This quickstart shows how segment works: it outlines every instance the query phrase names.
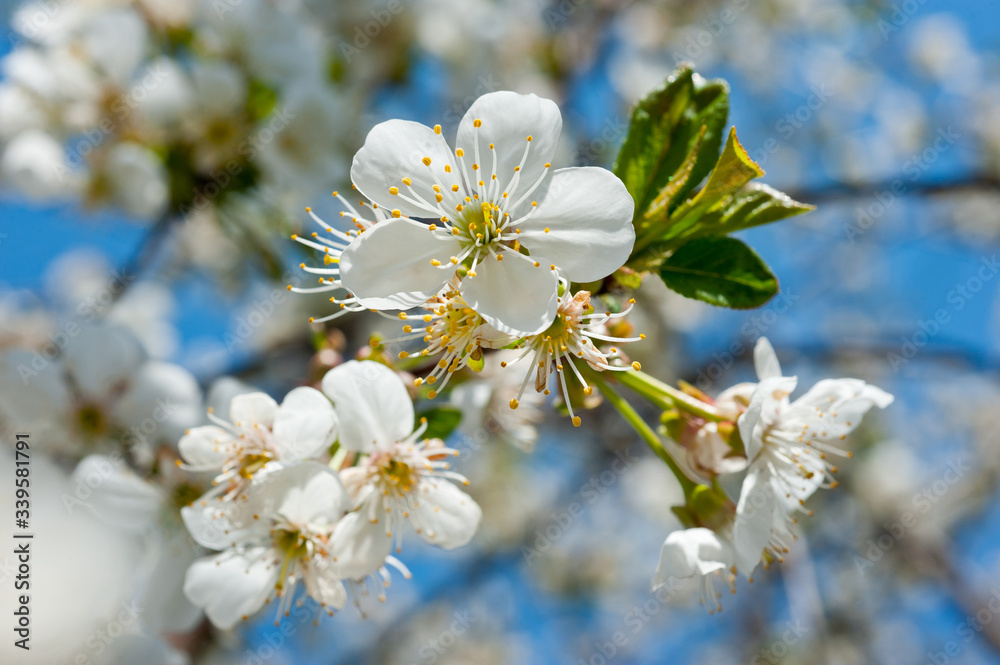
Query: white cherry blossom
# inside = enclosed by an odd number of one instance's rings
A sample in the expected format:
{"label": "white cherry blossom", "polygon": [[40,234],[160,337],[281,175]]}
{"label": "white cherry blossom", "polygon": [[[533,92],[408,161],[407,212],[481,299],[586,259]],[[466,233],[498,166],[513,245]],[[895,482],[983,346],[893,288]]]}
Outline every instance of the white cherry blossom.
{"label": "white cherry blossom", "polygon": [[449,470],[447,459],[458,454],[438,440],[420,440],[426,424],[414,430],[414,409],[402,379],[388,367],[372,361],[350,361],[329,371],[322,381],[323,390],[333,401],[342,425],[339,442],[342,447],[361,457],[356,465],[341,470],[341,476],[358,510],[354,515],[355,541],[369,553],[369,565],[358,570],[358,577],[363,577],[382,564],[392,547],[394,535],[397,552],[401,544],[403,522],[408,521],[423,540],[448,550],[466,545],[477,530],[482,514],[477,503],[450,481],[467,482],[465,478]]}
{"label": "white cherry blossom", "polygon": [[316,457],[325,451],[337,436],[337,416],[328,399],[319,391],[309,387],[300,387],[291,390],[279,406],[268,394],[259,392],[237,395],[231,402],[228,422],[210,413],[209,417],[216,424],[190,429],[179,442],[180,453],[190,470],[220,472],[215,479],[216,488],[209,493],[232,498],[247,488],[256,474],[274,469],[277,465],[294,463]]}
{"label": "white cherry blossom", "polygon": [[401,120],[385,121],[372,129],[353,163],[351,174],[355,187],[376,205],[391,211],[392,218],[367,229],[344,250],[340,263],[342,283],[363,305],[377,309],[412,307],[415,293],[425,300],[437,294],[456,272],[464,277],[459,290],[467,303],[498,331],[516,334],[536,334],[549,326],[556,315],[558,276],[581,283],[601,279],[624,265],[634,244],[633,203],[623,183],[609,171],[593,167],[565,168],[549,174],[563,120],[555,103],[532,95],[499,92],[482,95],[461,120],[453,153],[439,128]]}
{"label": "white cherry blossom", "polygon": [[183,590],[192,603],[202,608],[217,627],[227,629],[258,611],[274,596],[279,598],[276,621],[289,612],[297,584],[304,581],[307,593],[329,613],[344,606],[347,598],[336,556],[332,554],[331,544],[338,521],[350,508],[350,499],[335,472],[318,463],[303,463],[277,470],[257,480],[239,501],[210,503],[204,500],[182,510],[182,516],[193,538],[204,547],[222,552],[196,561],[188,570]]}

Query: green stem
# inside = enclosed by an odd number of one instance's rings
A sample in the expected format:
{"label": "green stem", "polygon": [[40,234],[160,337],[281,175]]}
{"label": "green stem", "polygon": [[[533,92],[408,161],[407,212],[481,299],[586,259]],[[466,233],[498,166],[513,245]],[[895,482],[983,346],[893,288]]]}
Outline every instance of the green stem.
{"label": "green stem", "polygon": [[661,440],[654,430],[650,427],[627,401],[602,379],[595,379],[594,383],[609,402],[632,427],[660,459],[664,461],[677,478],[683,489],[685,496],[689,495],[697,485],[683,473],[675,461],[663,446]]}
{"label": "green stem", "polygon": [[714,407],[690,396],[680,390],[668,385],[641,371],[619,372],[616,377],[620,382],[651,402],[658,407],[666,410],[674,408],[687,412],[713,422],[720,422],[727,420]]}

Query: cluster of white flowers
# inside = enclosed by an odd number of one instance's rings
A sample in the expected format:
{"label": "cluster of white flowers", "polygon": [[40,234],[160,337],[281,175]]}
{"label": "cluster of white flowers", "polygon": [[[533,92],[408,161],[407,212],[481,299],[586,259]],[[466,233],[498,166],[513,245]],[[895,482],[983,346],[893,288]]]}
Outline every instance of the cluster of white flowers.
{"label": "cluster of white flowers", "polygon": [[322,380],[322,391],[303,386],[290,392],[280,405],[263,393],[243,394],[233,398],[228,421],[211,414],[214,424],[189,430],[179,443],[185,469],[216,473],[212,489],[181,512],[189,533],[200,546],[220,552],[195,562],[187,572],[183,588],[188,598],[219,627],[230,628],[277,597],[276,621],[289,612],[298,582],[304,583],[307,594],[329,613],[344,607],[350,593],[359,601],[370,580],[380,599],[385,599],[380,587],[389,585],[389,566],[410,577],[408,569],[391,553],[400,551],[407,521],[424,541],[450,550],[467,544],[474,534],[482,517],[480,507],[451,481],[466,484],[465,478],[450,470],[450,459],[459,454],[439,440],[422,438],[427,423],[415,425],[413,406],[403,380],[387,366],[371,361],[349,361],[330,371]]}
{"label": "cluster of white flowers", "polygon": [[8,186],[35,199],[80,199],[92,206],[115,206],[141,222],[166,214],[211,211],[230,193],[250,193],[252,199],[280,205],[312,194],[340,175],[339,140],[344,103],[322,70],[326,48],[317,29],[294,3],[275,4],[261,0],[227,3],[203,1],[111,0],[60,4],[33,2],[18,8],[12,22],[20,42],[0,63],[5,80],[0,85],[0,173]]}
{"label": "cluster of white flowers", "polygon": [[[634,203],[623,183],[613,173],[599,167],[571,167],[550,171],[562,126],[561,112],[552,101],[506,91],[484,94],[468,109],[458,128],[454,152],[443,138],[441,126],[429,127],[413,122],[390,120],[374,127],[352,162],[353,186],[368,199],[359,203],[366,216],[336,192],[356,228],[343,232],[310,215],[331,238],[313,232],[311,238],[292,236],[296,241],[323,252],[326,268],[306,268],[319,276],[320,287],[288,289],[299,292],[347,292],[330,300],[340,309],[312,322],[321,323],[353,311],[425,309],[418,317],[400,311],[405,336],[391,342],[423,339],[426,345],[417,355],[437,359],[434,370],[416,383],[433,385],[427,396],[436,397],[456,371],[482,358],[482,350],[516,346],[530,362],[521,389],[509,404],[515,409],[533,374],[537,391],[548,393],[550,370],[554,367],[565,396],[570,372],[589,396],[592,389],[576,363],[581,359],[595,371],[638,369],[638,364],[623,363],[617,350],[602,351],[594,343],[639,341],[640,337],[612,337],[607,323],[628,313],[596,313],[588,290],[571,291],[572,285],[599,282],[625,265],[636,238],[632,222]],[[567,399],[573,423],[581,424]]]}
{"label": "cluster of white flowers", "polygon": [[[758,564],[781,561],[795,535],[794,528],[799,514],[811,515],[804,502],[818,489],[837,487],[831,458],[851,456],[842,443],[872,407],[886,408],[893,400],[893,396],[858,379],[823,379],[795,401],[788,400],[797,383],[796,377],[782,377],[779,362],[767,338],[759,338],[754,357],[759,383],[743,383],[722,393],[717,401],[703,405],[719,415],[719,423],[695,418],[686,423],[697,431],[687,433],[688,456],[702,460],[701,473],[712,476],[746,470],[736,505],[724,496],[711,514],[693,516],[701,525],[671,533],[664,542],[653,581],[654,591],[674,579],[697,578],[701,585],[702,599],[712,612],[721,608],[713,580],[726,574],[731,587],[738,572],[750,578]],[[732,447],[735,431],[730,427],[730,437],[722,438],[719,424],[735,425],[744,449],[737,451]]]}

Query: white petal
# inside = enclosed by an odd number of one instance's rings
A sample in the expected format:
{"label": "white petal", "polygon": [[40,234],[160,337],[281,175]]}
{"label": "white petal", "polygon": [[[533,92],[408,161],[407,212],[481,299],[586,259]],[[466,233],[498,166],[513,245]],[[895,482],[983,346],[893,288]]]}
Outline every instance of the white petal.
{"label": "white petal", "polygon": [[285,489],[267,488],[276,493],[280,491],[283,495],[276,512],[294,524],[301,525],[312,524],[319,525],[335,523],[351,506],[350,499],[338,475],[327,466],[316,463],[303,463],[273,472],[266,477],[266,481],[281,486]]}
{"label": "white petal", "polygon": [[378,448],[385,448],[405,439],[413,432],[414,416],[413,406],[403,380],[393,371],[384,365],[373,361],[349,361],[329,371],[322,380],[322,391],[332,400],[340,422],[339,442],[346,448],[357,451],[371,451]]}
{"label": "white petal", "polygon": [[[493,143],[497,153],[497,175],[503,191],[509,191],[509,184],[527,148],[528,156],[520,172],[518,184],[512,195],[516,201],[520,192],[525,192],[535,183],[545,170],[545,164],[551,162],[555,154],[562,127],[562,120],[558,106],[550,100],[532,94],[524,95],[508,91],[500,91],[482,95],[470,107],[460,123],[455,146],[465,151],[464,161],[471,181],[475,182],[482,177],[482,170],[492,176],[492,154],[489,147]],[[471,169],[476,154],[474,137],[478,131],[481,172],[477,173]],[[477,131],[473,123],[478,119],[482,121]],[[528,136],[533,137],[531,142],[526,141]]]}
{"label": "white petal", "polygon": [[341,571],[337,565],[327,558],[321,557],[315,557],[307,563],[308,567],[304,575],[308,595],[323,606],[339,610],[346,604],[347,594],[340,577]]}
{"label": "white petal", "polygon": [[[123,462],[104,455],[91,455],[81,460],[74,471],[73,479],[77,489],[77,496],[102,519],[110,524],[135,533],[140,533],[153,528],[164,499],[161,490],[133,473]],[[87,489],[91,493],[86,496]]]}
{"label": "white petal", "polygon": [[716,533],[706,528],[692,528],[672,532],[666,539],[661,549],[660,557],[653,578],[652,589],[655,590],[669,582],[671,578],[684,579],[699,575],[704,575],[727,568],[731,565],[732,556],[729,545],[720,539]]}
{"label": "white petal", "polygon": [[502,261],[489,257],[476,266],[476,277],[464,277],[460,286],[461,294],[468,304],[498,331],[511,334],[530,335],[544,331],[554,321],[558,302],[558,276],[543,259],[539,259],[540,266],[534,266],[535,261],[521,254],[511,251],[504,251]]}
{"label": "white petal", "polygon": [[[430,231],[428,226],[408,219],[400,218],[377,223],[351,243],[340,258],[341,283],[366,306],[373,308],[385,304],[375,299],[390,298],[400,309],[412,306],[416,294],[423,294],[423,301],[437,293],[455,272],[449,258],[460,254],[460,243],[453,237]],[[439,262],[437,267],[432,264],[432,260]]]}
{"label": "white petal", "polygon": [[768,339],[762,336],[758,339],[754,349],[754,363],[758,379],[762,381],[765,379],[782,376],[781,367],[773,348]]}
{"label": "white petal", "polygon": [[761,450],[763,433],[766,426],[773,422],[777,415],[776,411],[786,399],[788,394],[794,390],[797,383],[797,377],[779,377],[762,380],[753,392],[747,411],[740,416],[737,422],[748,460],[753,460]]}
{"label": "white petal", "polygon": [[203,608],[214,625],[222,629],[231,629],[243,618],[255,614],[264,604],[269,595],[274,591],[281,570],[273,561],[280,556],[278,552],[264,548],[254,548],[240,554],[229,552],[199,560],[188,569],[184,584],[184,592],[192,603]]}
{"label": "white petal", "polygon": [[147,585],[143,592],[140,604],[144,609],[143,621],[155,630],[180,633],[192,630],[201,617],[201,610],[192,604],[183,593],[183,581],[187,570],[196,559],[200,550],[182,529],[164,533],[164,538],[158,539],[154,544],[157,560],[148,577]]}
{"label": "white petal", "polygon": [[[389,194],[390,187],[397,187],[402,195],[409,195],[408,188],[401,182],[404,177],[411,179],[413,189],[427,202],[434,202],[435,191],[431,188],[436,184],[449,193],[453,184],[461,184],[456,162],[446,141],[432,129],[419,123],[401,120],[390,120],[375,126],[369,133],[364,145],[355,155],[351,170],[351,180],[361,193],[389,210],[398,209],[406,216],[438,218],[442,213],[405,201],[402,196]],[[423,163],[424,158],[431,158],[429,167]],[[451,173],[445,171],[445,165],[450,165]]]}
{"label": "white petal", "polygon": [[392,548],[392,538],[386,534],[386,527],[380,522],[372,524],[365,506],[357,511],[350,513],[338,522],[331,537],[331,555],[336,561],[340,574],[346,579],[361,579],[373,573],[383,565]]}
{"label": "white petal", "polygon": [[[126,426],[139,426],[132,430],[134,437],[155,442],[167,442],[173,445],[185,430],[201,422],[204,414],[202,407],[201,392],[196,379],[186,369],[174,364],[157,361],[144,363],[136,369],[128,383],[128,387],[114,406],[113,413],[116,420]],[[155,430],[151,431],[148,424],[154,424]]]}
{"label": "white petal", "polygon": [[761,462],[751,466],[744,480],[738,505],[733,530],[734,551],[737,569],[749,578],[755,569],[770,538],[776,505],[776,490],[769,480],[770,476]]}
{"label": "white petal", "polygon": [[858,379],[827,379],[819,382],[804,395],[788,406],[785,417],[809,424],[811,429],[811,435],[825,441],[835,441],[854,430],[861,422],[865,414],[874,406],[885,407],[892,403],[893,396]]}
{"label": "white petal", "polygon": [[426,542],[451,550],[467,544],[473,537],[481,520],[482,512],[477,503],[464,492],[448,481],[436,478],[428,478],[421,481],[418,487],[419,494],[418,503],[414,509],[412,517],[414,524],[419,524],[421,530],[420,535]]}
{"label": "white petal", "polygon": [[108,324],[97,324],[82,328],[77,336],[71,339],[66,347],[65,366],[74,379],[81,392],[87,397],[96,401],[105,401],[113,390],[125,385],[146,358],[145,352],[136,338],[122,327]]}
{"label": "white petal", "polygon": [[216,469],[221,469],[226,460],[230,457],[234,443],[234,438],[230,433],[220,427],[212,425],[194,428],[188,431],[181,439],[178,446],[181,457],[187,464]]}
{"label": "white petal", "polygon": [[624,265],[632,252],[635,236],[632,220],[634,203],[622,181],[609,171],[596,167],[577,167],[557,170],[549,179],[545,193],[532,214],[523,222],[514,221],[513,226],[521,229],[520,240],[533,256],[541,256],[556,264],[570,280],[583,283],[603,278]]}
{"label": "white petal", "polygon": [[22,426],[26,428],[43,422],[67,417],[72,406],[72,398],[64,380],[61,364],[57,361],[49,361],[40,355],[20,349],[13,349],[0,356],[0,417],[14,427]]}
{"label": "white petal", "polygon": [[300,387],[293,390],[286,396],[278,410],[273,426],[274,441],[279,453],[279,459],[284,462],[304,460],[319,455],[336,439],[337,416],[328,398],[319,391],[309,387]]}
{"label": "white petal", "polygon": [[278,408],[277,403],[265,393],[259,392],[239,395],[232,399],[230,409],[230,421],[235,425],[244,429],[253,429],[254,424],[268,429],[272,427]]}
{"label": "white petal", "polygon": [[248,514],[251,509],[243,501],[220,501],[215,497],[207,499],[201,499],[181,509],[181,516],[186,527],[193,540],[202,546],[210,549],[221,550],[241,544],[253,542],[262,537],[266,536],[268,527],[264,520],[253,520],[252,515],[257,513]]}

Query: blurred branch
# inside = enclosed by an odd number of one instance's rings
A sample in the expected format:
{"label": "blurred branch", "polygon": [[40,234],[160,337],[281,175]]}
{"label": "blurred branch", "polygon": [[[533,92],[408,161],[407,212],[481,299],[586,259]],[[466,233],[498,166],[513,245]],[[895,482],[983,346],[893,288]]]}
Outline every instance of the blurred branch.
{"label": "blurred branch", "polygon": [[782,189],[793,199],[813,204],[847,199],[871,197],[878,193],[887,191],[897,195],[940,196],[972,191],[1000,190],[1000,176],[989,174],[975,174],[957,179],[933,182],[915,182],[899,177],[883,181],[854,184],[850,183],[834,183],[825,187],[794,189]]}
{"label": "blurred branch", "polygon": [[176,217],[168,211],[161,215],[149,230],[133,253],[121,268],[119,272],[125,278],[122,288],[115,291],[111,302],[117,302],[125,294],[141,272],[156,254],[162,242],[166,237]]}

